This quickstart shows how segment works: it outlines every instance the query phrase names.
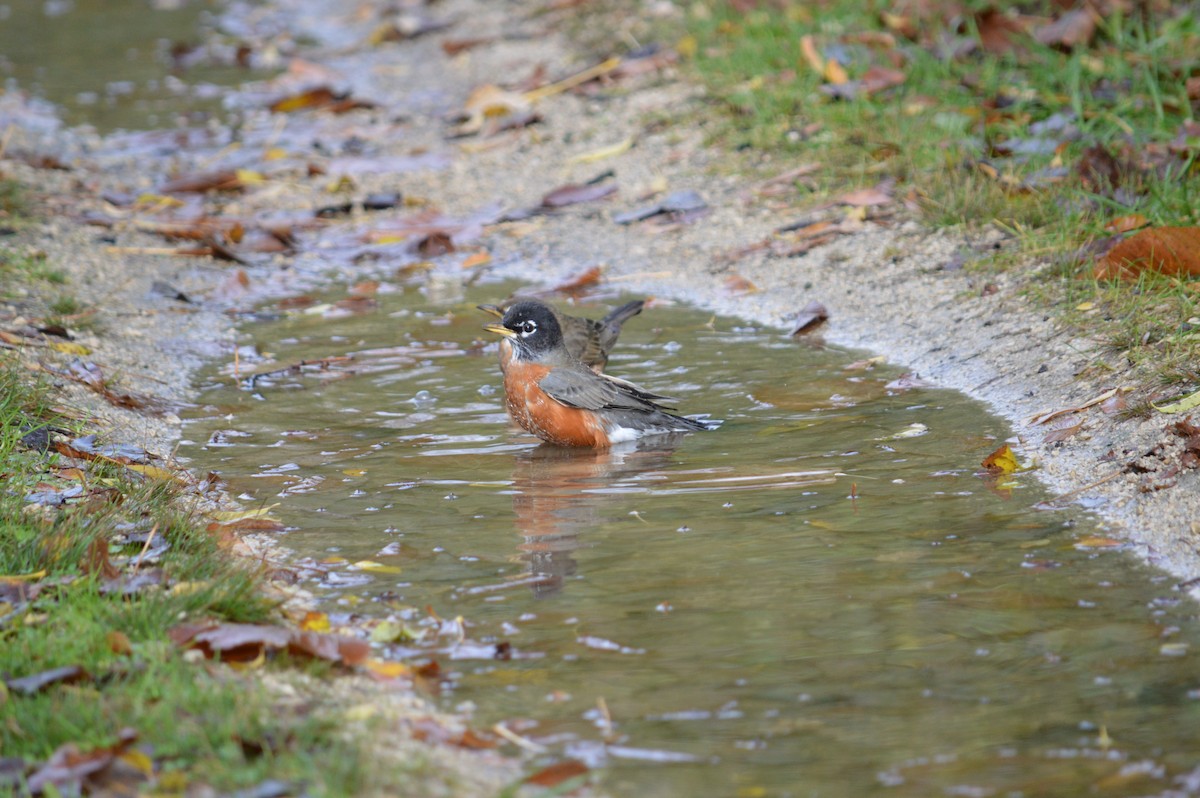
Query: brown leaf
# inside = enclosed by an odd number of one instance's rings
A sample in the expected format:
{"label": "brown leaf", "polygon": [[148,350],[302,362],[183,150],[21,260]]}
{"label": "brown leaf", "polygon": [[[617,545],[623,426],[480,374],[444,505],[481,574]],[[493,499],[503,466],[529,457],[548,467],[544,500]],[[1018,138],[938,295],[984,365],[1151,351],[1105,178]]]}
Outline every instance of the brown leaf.
{"label": "brown leaf", "polygon": [[738,273],[734,273],[725,279],[724,286],[729,293],[737,295],[755,293],[760,289],[751,281]]}
{"label": "brown leaf", "polygon": [[1096,30],[1096,13],[1086,6],[1067,12],[1053,22],[1035,30],[1033,35],[1041,44],[1068,51],[1091,42]]}
{"label": "brown leaf", "polygon": [[903,84],[907,77],[902,71],[872,65],[859,80],[862,90],[869,94],[873,94]]}
{"label": "brown leaf", "polygon": [[575,277],[544,292],[539,293],[564,295],[569,296],[578,296],[599,284],[602,271],[600,266],[594,266]]}
{"label": "brown leaf", "polygon": [[986,457],[981,463],[982,467],[990,472],[1007,474],[1012,473],[1019,468],[1019,464],[1009,444],[1004,444]]}
{"label": "brown leaf", "polygon": [[18,678],[5,680],[8,690],[25,695],[33,695],[42,691],[51,686],[58,684],[69,684],[90,681],[92,677],[85,669],[77,665],[71,665],[52,669]]}
{"label": "brown leaf", "polygon": [[805,306],[794,321],[791,336],[811,331],[828,319],[829,314],[825,306],[821,303],[814,300]]}
{"label": "brown leaf", "polygon": [[1119,392],[1100,403],[1100,410],[1106,415],[1113,415],[1127,408],[1127,401],[1122,393]]}
{"label": "brown leaf", "polygon": [[52,784],[60,794],[96,794],[103,786],[107,772],[120,764],[119,758],[137,741],[138,734],[131,729],[123,729],[119,734],[117,743],[112,746],[99,748],[81,752],[75,743],[67,743],[57,748],[47,761],[30,776],[24,787],[33,795],[43,795]]}
{"label": "brown leaf", "polygon": [[106,635],[106,641],[110,651],[121,656],[129,656],[132,652],[132,643],[125,633],[115,630],[111,630]]}
{"label": "brown leaf", "polygon": [[1142,228],[1149,224],[1149,219],[1143,215],[1135,213],[1114,218],[1107,223],[1104,228],[1108,232],[1120,234],[1130,232]]}
{"label": "brown leaf", "polygon": [[1081,431],[1083,425],[1082,421],[1074,423],[1056,427],[1046,434],[1043,439],[1044,444],[1052,443],[1066,440]]}
{"label": "brown leaf", "polygon": [[191,193],[205,193],[211,191],[235,191],[245,187],[236,170],[219,170],[210,172],[192,173],[178,177],[163,184],[157,189],[157,193],[162,194]]}
{"label": "brown leaf", "polygon": [[276,626],[231,623],[223,624],[182,624],[169,630],[168,634],[177,645],[200,649],[206,656],[224,661],[245,662],[255,660],[265,652],[283,650],[346,665],[356,665],[365,661],[369,653],[369,642],[346,636],[303,631]]}
{"label": "brown leaf", "polygon": [[581,184],[571,184],[565,185],[548,193],[542,198],[541,205],[545,208],[558,208],[575,204],[594,201],[611,196],[617,192],[617,185],[610,183]]}
{"label": "brown leaf", "polygon": [[251,281],[244,269],[238,268],[232,272],[212,291],[210,298],[219,302],[233,302],[243,298],[250,293]]}
{"label": "brown leaf", "polygon": [[568,759],[551,765],[525,778],[524,783],[545,787],[554,787],[566,781],[583,776],[589,772],[588,767],[578,760]]}
{"label": "brown leaf", "polygon": [[981,45],[988,52],[994,55],[1001,55],[1022,52],[1018,41],[1025,34],[1026,26],[1021,20],[994,9],[987,9],[976,14],[975,21]]}
{"label": "brown leaf", "polygon": [[206,527],[206,531],[219,534],[223,533],[244,532],[281,532],[286,530],[286,526],[277,520],[266,518],[246,518],[227,523],[212,522]]}
{"label": "brown leaf", "polygon": [[862,207],[886,205],[892,201],[895,184],[890,180],[884,180],[875,186],[852,191],[842,195],[835,200],[833,204],[842,204],[854,207]]}
{"label": "brown leaf", "polygon": [[417,252],[423,257],[430,258],[454,252],[455,248],[451,236],[444,232],[431,232],[420,240],[417,245]]}
{"label": "brown leaf", "polygon": [[98,576],[104,580],[112,580],[120,575],[120,571],[111,562],[109,558],[109,547],[108,540],[101,536],[96,536],[90,543],[81,568],[84,573]]}
{"label": "brown leaf", "polygon": [[1143,230],[1118,243],[1096,262],[1093,275],[1099,280],[1123,279],[1135,281],[1140,273],[1147,270],[1169,275],[1200,276],[1200,227],[1157,227]]}
{"label": "brown leaf", "polygon": [[460,53],[474,48],[483,45],[489,44],[496,40],[494,37],[478,37],[480,38],[448,39],[442,41],[441,46],[446,55],[453,57]]}

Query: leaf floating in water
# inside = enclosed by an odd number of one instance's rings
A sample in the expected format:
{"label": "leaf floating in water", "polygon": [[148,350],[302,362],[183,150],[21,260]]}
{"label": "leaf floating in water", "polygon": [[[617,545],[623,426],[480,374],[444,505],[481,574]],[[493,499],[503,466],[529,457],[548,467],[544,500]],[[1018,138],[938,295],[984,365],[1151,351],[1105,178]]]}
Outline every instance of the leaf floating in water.
{"label": "leaf floating in water", "polygon": [[527,777],[523,783],[551,788],[573,779],[581,779],[589,773],[588,767],[578,760],[568,759],[548,766]]}
{"label": "leaf floating in water", "polygon": [[1016,472],[1020,467],[1015,454],[1008,444],[1005,444],[986,457],[981,463],[982,467],[992,473],[1003,474],[1010,474]]}
{"label": "leaf floating in water", "polygon": [[917,375],[910,372],[902,375],[898,378],[886,384],[885,389],[889,391],[901,392],[916,389],[936,387],[935,384],[923,379]]}
{"label": "leaf floating in water", "polygon": [[891,441],[919,437],[927,434],[929,430],[925,424],[918,422],[914,423],[894,434],[876,438],[875,441]]}

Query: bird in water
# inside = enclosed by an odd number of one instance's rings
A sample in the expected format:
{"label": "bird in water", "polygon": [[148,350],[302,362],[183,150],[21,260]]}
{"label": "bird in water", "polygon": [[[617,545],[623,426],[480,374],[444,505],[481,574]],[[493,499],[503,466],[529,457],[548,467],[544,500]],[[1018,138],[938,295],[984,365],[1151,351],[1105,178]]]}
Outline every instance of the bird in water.
{"label": "bird in water", "polygon": [[720,422],[675,415],[659,402],[671,401],[624,380],[593,371],[567,350],[558,316],[548,305],[536,300],[521,300],[508,307],[499,323],[485,324],[485,329],[503,336],[513,349],[507,367],[503,367],[506,407],[511,417],[525,430],[550,443],[562,446],[602,448],[648,435],[709,430],[714,429]]}
{"label": "bird in water", "polygon": [[[645,300],[634,300],[617,308],[599,320],[577,317],[551,310],[559,323],[564,343],[568,352],[598,373],[603,371],[608,361],[608,356],[620,334],[623,323],[641,312],[645,304]],[[501,341],[500,356],[501,371],[505,374],[512,358],[513,350],[507,339]],[[502,319],[505,311],[498,306],[490,304],[480,304],[477,308]]]}

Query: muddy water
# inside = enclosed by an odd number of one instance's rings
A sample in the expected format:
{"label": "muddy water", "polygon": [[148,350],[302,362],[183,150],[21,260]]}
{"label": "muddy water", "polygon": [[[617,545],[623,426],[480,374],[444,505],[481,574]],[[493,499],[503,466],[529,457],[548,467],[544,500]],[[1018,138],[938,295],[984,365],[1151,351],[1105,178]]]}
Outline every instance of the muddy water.
{"label": "muddy water", "polygon": [[[197,467],[217,469],[248,503],[279,504],[274,513],[291,527],[281,540],[318,567],[310,583],[336,620],[354,614],[428,623],[426,605],[444,618],[465,617],[468,643],[440,642],[444,706],[472,710],[480,727],[502,721],[556,759],[570,756],[601,769],[612,795],[1144,795],[1200,781],[1200,681],[1194,662],[1200,626],[1168,578],[1138,564],[1072,512],[1033,509],[1044,497],[1029,474],[998,483],[976,475],[978,463],[1007,434],[1003,424],[963,397],[937,389],[889,387],[898,372],[862,363],[859,353],[823,350],[729,320],[679,308],[653,308],[629,323],[608,370],[680,399],[680,409],[727,419],[721,430],[604,454],[543,447],[505,423],[494,349],[479,350],[481,316],[473,303],[503,298],[507,287],[483,287],[465,296],[412,286],[358,315],[305,312],[248,329],[268,363],[239,358],[237,388],[227,366],[212,379],[180,452]],[[346,354],[354,358],[252,381],[245,373]],[[510,659],[490,659],[498,643],[511,644]]]}
{"label": "muddy water", "polygon": [[221,86],[248,79],[255,74],[231,63],[230,53],[215,53],[207,58],[204,50],[179,50],[180,60],[172,59],[171,49],[200,47],[215,10],[212,3],[183,0],[14,0],[0,4],[0,80],[8,80],[18,88],[59,106],[64,121],[71,125],[89,124],[104,132],[121,128],[138,129],[172,125],[181,120],[195,124],[221,112]]}

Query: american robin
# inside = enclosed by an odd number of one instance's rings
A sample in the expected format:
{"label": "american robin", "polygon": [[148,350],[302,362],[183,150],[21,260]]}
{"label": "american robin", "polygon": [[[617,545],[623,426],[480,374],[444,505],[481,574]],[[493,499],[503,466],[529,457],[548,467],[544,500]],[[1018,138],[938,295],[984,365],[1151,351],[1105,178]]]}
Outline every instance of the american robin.
{"label": "american robin", "polygon": [[[608,362],[608,355],[620,334],[623,323],[641,312],[645,304],[644,300],[635,300],[620,306],[599,320],[573,316],[553,311],[559,323],[567,351],[597,372],[602,372]],[[501,370],[505,373],[512,356],[512,348],[506,339],[501,344]],[[503,318],[504,310],[497,305],[481,304],[478,308],[499,318]]]}
{"label": "american robin", "polygon": [[567,351],[558,319],[550,307],[538,300],[521,300],[509,307],[499,323],[485,325],[486,330],[502,335],[512,345],[512,358],[504,372],[506,407],[511,417],[527,431],[550,443],[563,446],[602,448],[647,435],[715,429],[719,423],[674,415],[658,402],[668,400],[621,379],[594,372]]}

